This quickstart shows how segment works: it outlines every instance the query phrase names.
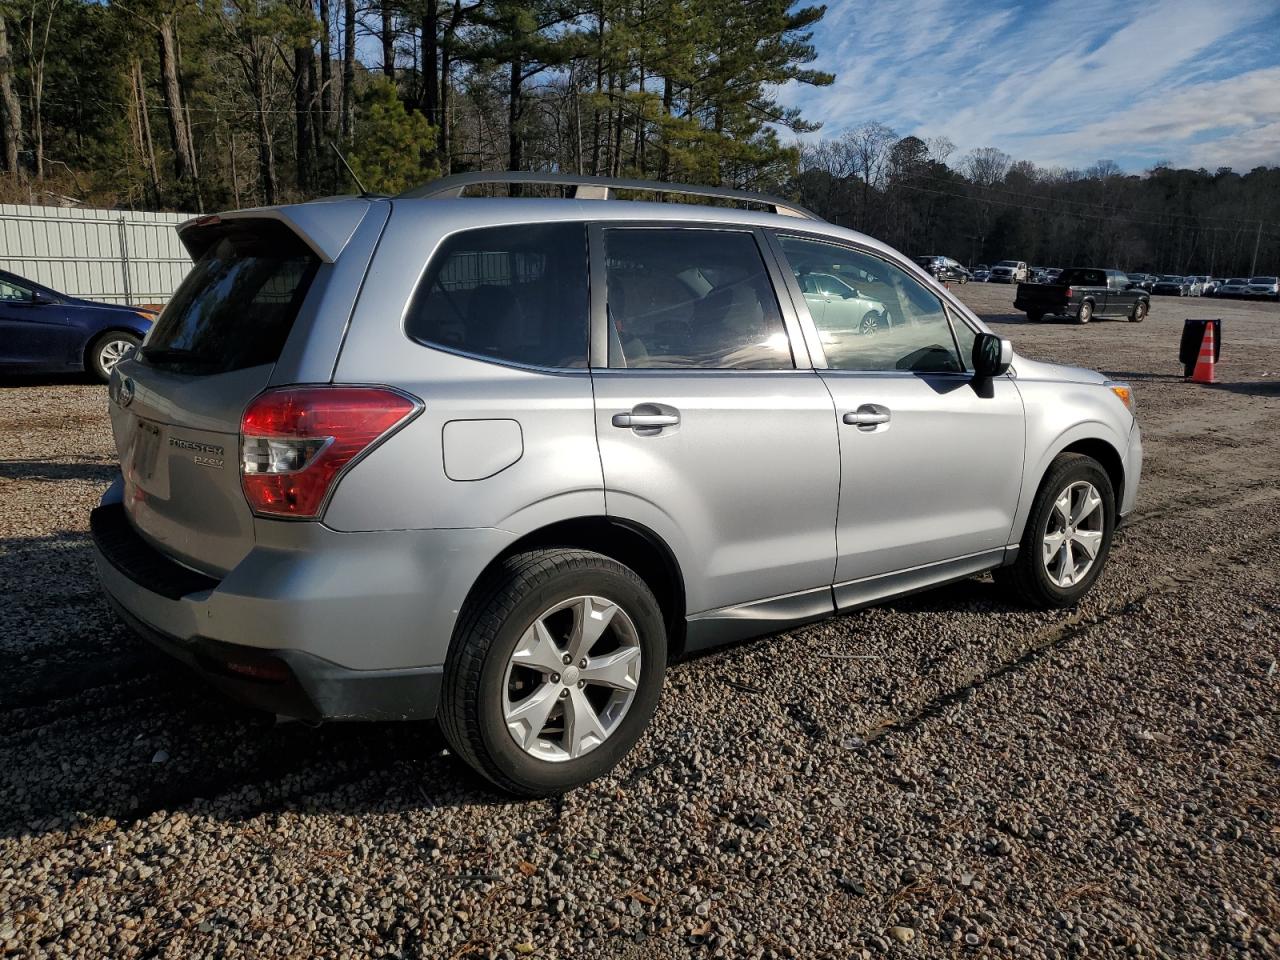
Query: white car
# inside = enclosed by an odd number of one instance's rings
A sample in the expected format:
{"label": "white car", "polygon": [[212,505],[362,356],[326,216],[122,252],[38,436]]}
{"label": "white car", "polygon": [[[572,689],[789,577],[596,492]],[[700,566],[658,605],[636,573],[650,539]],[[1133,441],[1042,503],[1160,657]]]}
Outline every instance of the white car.
{"label": "white car", "polygon": [[1030,272],[1026,262],[1005,260],[998,263],[991,269],[989,280],[993,282],[1011,283],[1026,282],[1030,279]]}
{"label": "white car", "polygon": [[1251,299],[1262,298],[1280,301],[1280,279],[1275,276],[1256,276],[1249,279],[1244,296]]}

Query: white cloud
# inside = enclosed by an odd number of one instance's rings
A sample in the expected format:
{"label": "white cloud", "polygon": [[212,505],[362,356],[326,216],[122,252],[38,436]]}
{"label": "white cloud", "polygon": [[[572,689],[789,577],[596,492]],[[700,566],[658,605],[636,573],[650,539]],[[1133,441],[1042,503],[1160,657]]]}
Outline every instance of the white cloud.
{"label": "white cloud", "polygon": [[1031,9],[1010,2],[907,0],[897,4],[834,3],[816,32],[821,67],[837,73],[836,85],[818,90],[791,85],[780,92],[786,103],[802,106],[807,118],[825,122],[819,136],[829,136],[868,120],[880,120],[904,134],[949,136],[963,150],[987,144],[1049,166],[1083,166],[1102,156],[1128,164],[1164,159],[1180,164],[1246,168],[1259,163],[1280,163],[1275,125],[1280,124],[1280,48],[1256,27],[1280,14],[1280,0],[1217,0],[1165,0],[1121,5],[1103,0],[1057,0]]}

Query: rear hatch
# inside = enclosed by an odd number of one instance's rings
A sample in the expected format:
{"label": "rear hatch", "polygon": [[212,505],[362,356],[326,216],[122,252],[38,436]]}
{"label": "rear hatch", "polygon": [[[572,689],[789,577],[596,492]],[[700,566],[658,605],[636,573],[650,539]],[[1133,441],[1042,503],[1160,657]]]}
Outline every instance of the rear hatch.
{"label": "rear hatch", "polygon": [[124,508],[137,531],[164,553],[203,573],[219,577],[234,567],[253,546],[253,518],[241,486],[238,449],[241,418],[248,403],[266,387],[320,264],[319,256],[278,219],[210,219],[182,232],[196,263],[156,323],[140,352],[119,366],[110,409],[114,437],[125,480]]}

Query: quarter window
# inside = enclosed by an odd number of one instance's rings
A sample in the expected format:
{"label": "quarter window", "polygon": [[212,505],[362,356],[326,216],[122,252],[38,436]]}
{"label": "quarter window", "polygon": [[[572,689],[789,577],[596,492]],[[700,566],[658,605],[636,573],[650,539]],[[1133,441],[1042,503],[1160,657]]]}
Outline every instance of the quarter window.
{"label": "quarter window", "polygon": [[405,332],[419,342],[502,361],[552,368],[586,367],[589,306],[585,227],[582,223],[550,223],[483,228],[456,233],[445,240],[431,262],[409,308]]}
{"label": "quarter window", "polygon": [[820,241],[784,236],[778,238],[801,288],[831,368],[868,371],[959,372],[965,370],[942,302],[917,280],[893,264],[857,250]]}
{"label": "quarter window", "polygon": [[604,231],[610,367],[643,368],[790,369],[794,367],[790,345],[767,271],[754,237],[746,232],[673,229],[613,229]]}

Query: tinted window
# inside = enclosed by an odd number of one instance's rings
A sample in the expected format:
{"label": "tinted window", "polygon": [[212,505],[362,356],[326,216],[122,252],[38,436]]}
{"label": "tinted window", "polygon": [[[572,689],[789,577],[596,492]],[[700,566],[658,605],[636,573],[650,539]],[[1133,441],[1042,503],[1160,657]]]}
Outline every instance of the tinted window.
{"label": "tinted window", "polygon": [[793,237],[780,237],[780,242],[803,291],[816,278],[830,276],[842,280],[848,292],[842,297],[820,298],[807,294],[805,299],[820,336],[830,368],[873,371],[959,372],[963,370],[946,312],[937,296],[900,268],[864,252],[819,241]]}
{"label": "tinted window", "polygon": [[582,223],[551,223],[485,228],[461,232],[446,239],[434,256],[410,306],[406,324],[407,335],[421,342],[504,361],[554,368],[587,366],[588,296],[585,227]]}
{"label": "tinted window", "polygon": [[1059,283],[1066,285],[1093,286],[1106,286],[1106,280],[1104,272],[1100,270],[1082,269],[1066,269],[1059,278]]}
{"label": "tinted window", "polygon": [[745,232],[666,229],[610,229],[605,231],[607,313],[610,325],[609,362],[612,367],[647,368],[688,367],[696,368],[787,369],[795,367],[788,339],[766,269],[754,237]]}
{"label": "tinted window", "polygon": [[294,233],[276,221],[235,221],[195,228],[192,236],[183,237],[192,245],[196,262],[155,324],[142,357],[152,364],[194,373],[216,373],[276,362],[319,263],[317,258]]}

